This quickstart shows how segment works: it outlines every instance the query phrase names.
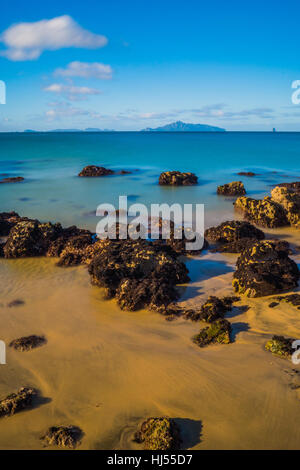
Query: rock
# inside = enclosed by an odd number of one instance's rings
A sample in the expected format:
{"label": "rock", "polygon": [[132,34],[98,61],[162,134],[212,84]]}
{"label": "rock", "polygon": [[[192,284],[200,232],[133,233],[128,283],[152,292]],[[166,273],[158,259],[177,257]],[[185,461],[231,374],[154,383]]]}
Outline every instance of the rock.
{"label": "rock", "polygon": [[286,358],[290,358],[294,351],[296,350],[292,348],[292,344],[294,340],[295,339],[287,338],[280,336],[274,335],[271,340],[268,341],[265,345],[265,349],[275,355]]}
{"label": "rock", "polygon": [[86,248],[93,243],[92,237],[90,233],[83,233],[83,234],[71,237],[67,241],[63,249],[60,254],[60,258],[57,264],[59,266],[74,266],[83,263],[86,253]]}
{"label": "rock", "polygon": [[300,181],[297,182],[286,183],[282,183],[275,185],[279,187],[284,187],[297,193],[300,193]]}
{"label": "rock", "polygon": [[7,304],[7,307],[11,308],[14,307],[20,306],[25,304],[26,303],[22,300],[20,299],[16,299],[12,301]]}
{"label": "rock", "polygon": [[161,174],[159,178],[159,184],[162,185],[173,185],[177,186],[186,185],[195,185],[198,183],[198,179],[196,175],[194,173],[188,172],[184,173],[177,171],[169,171],[161,173]]}
{"label": "rock", "polygon": [[132,171],[123,170],[119,170],[121,171],[116,172],[116,174],[121,175],[133,174],[132,173]]}
{"label": "rock", "polygon": [[20,177],[20,176],[18,177],[10,177],[2,178],[4,179],[0,180],[0,184],[3,183],[14,183],[24,181],[24,177]]}
{"label": "rock", "polygon": [[178,297],[175,284],[188,282],[188,271],[183,263],[177,260],[178,255],[168,246],[154,243],[139,239],[140,240],[103,240],[98,246],[97,252],[89,265],[89,272],[91,276],[92,283],[101,287],[105,288],[110,297],[116,296],[121,308],[134,309],[146,307],[160,311],[164,309],[166,305]]}
{"label": "rock", "polygon": [[73,449],[80,444],[80,441],[83,435],[82,430],[76,426],[71,425],[67,426],[54,426],[50,427],[45,435],[40,438],[45,442],[45,445],[53,445],[64,448],[69,448]]}
{"label": "rock", "polygon": [[289,223],[287,219],[285,211],[281,205],[275,202],[269,197],[259,200],[247,197],[239,197],[234,204],[235,209],[243,213],[245,218],[246,219],[258,225],[263,227],[274,228],[288,225]]}
{"label": "rock", "polygon": [[193,342],[200,347],[204,347],[210,344],[216,343],[225,344],[229,344],[231,341],[230,335],[231,333],[231,326],[230,322],[224,319],[220,319],[215,321],[214,321],[207,327],[201,330],[198,334],[193,337]]}
{"label": "rock", "polygon": [[233,286],[235,291],[240,294],[244,294],[249,297],[258,297],[275,294],[287,290],[295,288],[297,286],[300,275],[299,270],[296,263],[289,258],[289,246],[288,242],[272,241],[267,240],[258,242],[243,251],[236,263],[237,269],[234,274]]}
{"label": "rock", "polygon": [[[297,307],[300,311],[300,294],[290,294],[288,295],[275,297],[274,300],[273,304],[276,304],[275,306],[279,305],[279,302],[285,302],[292,305],[293,306]],[[271,305],[270,303],[269,308]]]}
{"label": "rock", "polygon": [[222,319],[228,311],[231,311],[233,303],[238,301],[241,299],[238,297],[227,297],[219,298],[214,296],[210,296],[206,302],[198,309],[187,309],[184,315],[187,319],[191,319],[193,321],[203,321],[211,323],[218,319]]}
{"label": "rock", "polygon": [[41,224],[37,221],[23,221],[17,223],[11,230],[7,241],[4,247],[4,254],[5,258],[9,258],[32,257],[45,255],[51,241],[58,237],[62,229],[59,223],[54,225],[50,223]]}
{"label": "rock", "polygon": [[13,211],[11,212],[6,212],[0,213],[0,235],[1,237],[8,236],[11,229],[19,222],[23,220],[30,220],[27,218],[23,218],[19,216],[20,215]]}
{"label": "rock", "polygon": [[24,351],[28,351],[41,346],[47,342],[45,337],[41,336],[31,335],[32,336],[22,337],[14,340],[10,342],[9,346],[14,348],[15,350],[23,352]]}
{"label": "rock", "polygon": [[68,247],[69,249],[72,247],[76,249],[82,248],[89,243],[88,242],[92,243],[93,239],[92,235],[90,231],[84,229],[80,229],[75,226],[62,229],[62,230],[57,238],[51,242],[48,248],[46,255],[53,257],[59,257],[65,248]]}
{"label": "rock", "polygon": [[106,168],[94,165],[90,165],[85,167],[84,167],[78,175],[78,176],[83,177],[97,177],[111,175],[115,174],[115,172],[113,170],[107,169]]}
{"label": "rock", "polygon": [[293,190],[285,187],[281,187],[277,186],[271,192],[271,197],[273,201],[281,205],[286,213],[286,217],[291,226],[298,228],[300,228],[300,193],[297,193]]}
{"label": "rock", "polygon": [[181,445],[181,441],[180,432],[178,427],[174,420],[167,417],[160,417],[156,418],[149,418],[141,424],[141,429],[135,433],[135,441],[139,443],[143,444],[144,450],[160,450],[164,451],[179,450]]}
{"label": "rock", "polygon": [[218,186],[217,190],[217,194],[227,196],[240,196],[246,194],[246,191],[244,185],[241,181],[236,181],[238,182],[233,182],[219,186]]}
{"label": "rock", "polygon": [[244,171],[238,173],[239,176],[243,176],[252,177],[257,176],[257,174],[253,172],[242,172]]}
{"label": "rock", "polygon": [[5,398],[0,401],[0,417],[7,415],[12,415],[16,413],[32,406],[32,402],[33,398],[38,394],[33,388],[22,387],[17,393],[13,393],[9,395]]}
{"label": "rock", "polygon": [[248,222],[244,221],[227,221],[216,227],[212,227],[206,230],[204,236],[210,241],[215,242],[217,246],[214,251],[234,253],[238,253],[242,251],[247,247],[255,242],[255,241],[264,239],[265,236],[263,232]]}

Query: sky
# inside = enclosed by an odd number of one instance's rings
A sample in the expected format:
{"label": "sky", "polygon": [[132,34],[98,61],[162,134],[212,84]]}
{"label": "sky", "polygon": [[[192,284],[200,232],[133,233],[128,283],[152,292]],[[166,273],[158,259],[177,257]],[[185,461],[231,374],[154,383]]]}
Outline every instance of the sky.
{"label": "sky", "polygon": [[90,0],[80,1],[54,0],[47,2],[32,0],[16,1],[2,3],[0,18],[0,80],[6,84],[6,104],[0,104],[0,131],[9,131],[96,128],[122,130],[138,130],[148,127],[155,127],[179,120],[186,122],[208,124],[235,131],[269,131],[273,128],[284,131],[300,131],[300,105],[297,100],[292,101],[293,82],[300,80],[299,39],[300,4],[290,0],[240,1],[208,0]]}

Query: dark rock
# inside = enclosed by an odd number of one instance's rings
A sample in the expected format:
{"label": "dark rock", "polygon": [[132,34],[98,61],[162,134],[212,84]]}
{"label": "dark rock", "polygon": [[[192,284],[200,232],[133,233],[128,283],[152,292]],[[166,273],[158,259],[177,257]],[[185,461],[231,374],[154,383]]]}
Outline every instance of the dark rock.
{"label": "dark rock", "polygon": [[280,304],[277,302],[272,302],[269,304],[269,308],[274,308]]}
{"label": "dark rock", "polygon": [[256,241],[264,239],[265,235],[262,231],[258,229],[248,222],[242,221],[227,221],[216,227],[212,227],[206,230],[204,236],[210,241],[215,242],[217,246],[214,251],[234,253],[239,253]]}
{"label": "dark rock", "polygon": [[111,175],[115,174],[115,172],[113,170],[107,169],[106,168],[94,165],[91,165],[84,167],[80,173],[79,172],[78,176],[83,177],[97,177]]}
{"label": "dark rock", "polygon": [[243,176],[252,177],[257,176],[257,174],[253,172],[239,172],[238,174],[239,176]]}
{"label": "dark rock", "polygon": [[30,220],[27,218],[23,218],[19,216],[20,215],[13,211],[11,212],[6,212],[0,213],[0,236],[8,236],[11,229],[19,222],[23,220]]}
{"label": "dark rock", "polygon": [[33,388],[22,387],[17,393],[13,393],[9,395],[5,398],[0,401],[0,417],[7,415],[12,415],[18,412],[31,407],[33,398],[38,394]]}
{"label": "dark rock", "polygon": [[89,265],[89,272],[91,276],[92,283],[106,289],[110,297],[116,296],[121,308],[134,309],[145,307],[161,311],[171,302],[179,297],[174,286],[179,283],[184,283],[188,281],[188,272],[184,264],[177,260],[177,255],[171,247],[154,243],[139,239],[140,240],[103,240],[98,246],[97,252]]}
{"label": "dark rock", "polygon": [[264,227],[273,228],[289,225],[288,218],[287,220],[286,214],[282,206],[274,201],[269,197],[259,200],[247,197],[239,197],[234,204],[235,209],[243,213],[245,218],[246,219],[255,223],[260,226]]}
{"label": "dark rock", "polygon": [[74,236],[69,238],[64,245],[62,250],[60,253],[60,258],[57,264],[59,266],[74,266],[83,263],[86,253],[86,248],[91,245],[93,241],[91,233],[83,233],[80,235]]}
{"label": "dark rock", "polygon": [[3,183],[14,183],[24,181],[24,177],[7,177],[0,180],[0,184]]}
{"label": "dark rock", "polygon": [[286,358],[290,358],[293,353],[296,350],[292,348],[292,344],[294,340],[290,338],[286,338],[282,336],[278,336],[274,335],[271,340],[268,341],[265,346],[265,349],[275,355]]}
{"label": "dark rock", "polygon": [[231,341],[230,335],[232,330],[230,322],[224,319],[220,319],[213,322],[207,327],[201,330],[198,334],[193,337],[193,342],[200,347],[204,347],[210,344],[216,343],[225,344],[229,344]]}
{"label": "dark rock", "polygon": [[243,251],[237,261],[237,269],[234,274],[233,286],[235,291],[240,294],[244,294],[249,297],[257,297],[275,294],[287,290],[295,288],[297,286],[300,275],[299,270],[296,263],[289,258],[289,244],[286,242],[265,240],[258,242]]}
{"label": "dark rock", "polygon": [[198,183],[198,179],[196,175],[193,173],[188,172],[184,173],[177,171],[169,171],[161,173],[161,174],[159,178],[159,184],[162,185],[173,185],[177,186],[186,185],[195,185]]}
{"label": "dark rock", "polygon": [[41,346],[47,342],[45,337],[41,336],[31,335],[32,336],[18,338],[10,342],[9,346],[14,348],[15,350],[23,352],[24,351],[28,351]]}
{"label": "dark rock", "polygon": [[244,185],[241,181],[236,181],[238,182],[233,182],[219,186],[218,186],[217,190],[217,194],[227,196],[241,196],[247,193],[246,192]]}
{"label": "dark rock", "polygon": [[50,427],[45,435],[40,438],[45,442],[45,445],[53,445],[64,448],[69,448],[73,449],[79,444],[83,434],[82,430],[76,426],[71,425],[67,426],[54,426]]}
{"label": "dark rock", "polygon": [[193,321],[204,321],[210,323],[218,319],[222,319],[228,311],[231,311],[233,303],[238,301],[241,299],[238,297],[227,297],[219,298],[214,296],[210,296],[206,302],[198,309],[187,309],[184,314],[187,319],[191,319]]}
{"label": "dark rock", "polygon": [[12,301],[7,304],[7,307],[11,308],[14,307],[20,306],[25,304],[26,303],[22,300],[20,299],[16,299]]}
{"label": "dark rock", "polygon": [[139,443],[143,444],[144,450],[160,450],[164,451],[179,450],[181,445],[181,441],[180,432],[178,427],[174,420],[167,417],[161,417],[157,418],[149,418],[141,424],[141,429],[135,433],[134,440]]}
{"label": "dark rock", "polygon": [[284,183],[280,183],[275,186],[284,187],[297,193],[300,193],[300,181],[296,181],[298,182]]}
{"label": "dark rock", "polygon": [[276,303],[277,306],[278,304],[278,302],[284,302],[296,307],[300,310],[300,294],[288,294],[290,295],[279,296],[274,298],[274,302],[272,303]]}

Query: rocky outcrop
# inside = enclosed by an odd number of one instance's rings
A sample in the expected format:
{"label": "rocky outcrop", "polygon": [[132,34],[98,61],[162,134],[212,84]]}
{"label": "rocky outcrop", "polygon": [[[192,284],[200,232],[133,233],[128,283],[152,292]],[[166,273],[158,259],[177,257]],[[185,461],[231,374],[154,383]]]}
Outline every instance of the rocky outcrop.
{"label": "rocky outcrop", "polygon": [[3,183],[3,184],[6,183],[13,183],[20,182],[24,181],[24,177],[23,177],[17,176],[19,177],[7,177],[0,180],[0,184]]}
{"label": "rocky outcrop", "polygon": [[45,445],[48,446],[54,445],[63,448],[68,448],[73,449],[77,447],[80,443],[81,437],[82,439],[83,434],[82,430],[76,426],[71,425],[67,426],[54,426],[50,427],[45,435],[40,438],[43,440]]}
{"label": "rocky outcrop", "polygon": [[27,351],[29,351],[35,348],[39,347],[43,345],[47,342],[45,337],[43,336],[31,335],[32,336],[22,337],[14,340],[10,342],[9,346],[20,352]]}
{"label": "rocky outcrop", "polygon": [[275,355],[281,357],[286,358],[290,358],[293,353],[296,350],[292,348],[292,344],[294,340],[294,339],[290,338],[286,338],[282,336],[278,336],[274,335],[271,340],[268,341],[265,345],[265,349]]}
{"label": "rocky outcrop", "polygon": [[264,239],[265,236],[263,232],[248,222],[244,221],[227,221],[216,227],[212,227],[206,230],[204,235],[207,240],[216,244],[215,251],[238,253],[244,250],[248,246],[256,241]]}
{"label": "rocky outcrop", "polygon": [[27,218],[19,216],[20,215],[13,211],[11,212],[6,212],[0,213],[0,236],[5,237],[3,236],[8,236],[11,229],[19,222],[23,220],[23,221],[30,220]]}
{"label": "rocky outcrop", "polygon": [[196,175],[194,173],[188,172],[184,173],[177,171],[169,171],[161,173],[161,174],[159,178],[159,184],[162,185],[173,185],[177,186],[188,185],[195,185],[198,183],[198,179]]}
{"label": "rocky outcrop", "polygon": [[235,201],[234,206],[236,210],[242,212],[245,218],[246,219],[258,225],[263,227],[274,228],[288,225],[288,220],[285,212],[282,206],[274,201],[269,197],[259,200],[247,197],[240,197]]}
{"label": "rocky outcrop", "polygon": [[229,321],[224,319],[221,319],[214,321],[207,327],[201,330],[198,334],[193,337],[193,342],[202,348],[210,344],[218,343],[221,344],[229,344],[231,341],[231,325]]}
{"label": "rocky outcrop", "polygon": [[139,443],[143,444],[144,450],[159,450],[166,451],[179,450],[181,445],[180,431],[174,420],[167,417],[160,417],[156,418],[149,418],[142,423],[140,430],[135,433],[134,440]]}
{"label": "rocky outcrop", "polygon": [[273,201],[281,205],[286,213],[286,217],[290,225],[300,229],[300,193],[298,193],[293,190],[286,187],[282,187],[276,186],[271,192],[271,196]]}
{"label": "rocky outcrop", "polygon": [[9,416],[14,414],[18,412],[31,407],[33,398],[37,395],[37,391],[31,388],[23,387],[16,393],[12,393],[5,398],[0,401],[0,417],[5,416]]}
{"label": "rocky outcrop", "polygon": [[256,242],[253,246],[244,250],[236,262],[237,269],[234,274],[233,286],[235,291],[240,294],[244,294],[249,297],[258,297],[271,295],[295,288],[298,284],[300,276],[299,270],[296,263],[289,258],[289,246],[287,242],[266,241]]}
{"label": "rocky outcrop", "polygon": [[224,318],[226,313],[232,310],[233,303],[238,301],[241,299],[238,297],[227,297],[219,298],[215,296],[210,296],[206,302],[198,309],[188,309],[183,312],[185,317],[193,321],[204,321],[210,323],[214,322],[215,320]]}
{"label": "rocky outcrop", "polygon": [[236,181],[238,182],[233,182],[219,186],[218,186],[217,190],[217,194],[227,196],[241,196],[246,194],[246,191],[244,185],[241,181]]}
{"label": "rocky outcrop", "polygon": [[300,181],[296,181],[298,182],[282,183],[276,185],[279,187],[284,187],[297,193],[300,193]]}
{"label": "rocky outcrop", "polygon": [[108,297],[116,297],[121,308],[125,309],[134,310],[147,307],[164,313],[168,304],[177,299],[178,295],[175,285],[179,283],[186,283],[189,279],[185,265],[177,259],[178,255],[168,246],[157,244],[143,240],[103,240],[96,254],[89,265],[89,272],[91,276],[92,283],[104,288]]}
{"label": "rocky outcrop", "polygon": [[90,165],[85,167],[84,167],[78,175],[78,176],[83,177],[97,177],[111,175],[115,174],[115,172],[113,170],[107,169],[103,167],[94,165]]}

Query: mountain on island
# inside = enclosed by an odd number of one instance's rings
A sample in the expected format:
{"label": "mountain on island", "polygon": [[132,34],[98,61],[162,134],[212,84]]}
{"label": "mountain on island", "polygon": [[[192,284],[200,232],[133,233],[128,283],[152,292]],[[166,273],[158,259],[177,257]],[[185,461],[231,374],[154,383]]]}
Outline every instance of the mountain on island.
{"label": "mountain on island", "polygon": [[222,128],[208,125],[206,124],[199,124],[185,123],[181,121],[176,121],[178,122],[171,123],[161,127],[153,128],[147,128],[142,130],[142,132],[225,132],[226,130]]}

